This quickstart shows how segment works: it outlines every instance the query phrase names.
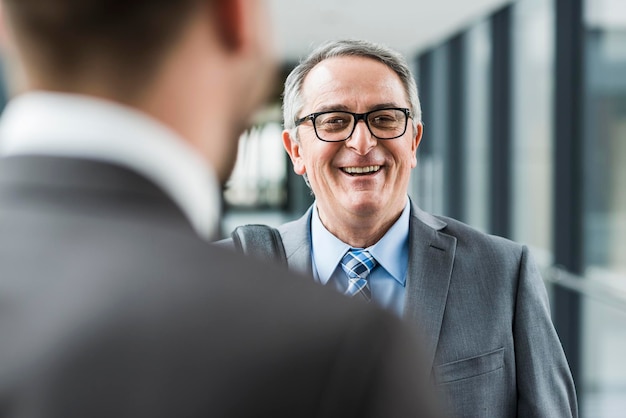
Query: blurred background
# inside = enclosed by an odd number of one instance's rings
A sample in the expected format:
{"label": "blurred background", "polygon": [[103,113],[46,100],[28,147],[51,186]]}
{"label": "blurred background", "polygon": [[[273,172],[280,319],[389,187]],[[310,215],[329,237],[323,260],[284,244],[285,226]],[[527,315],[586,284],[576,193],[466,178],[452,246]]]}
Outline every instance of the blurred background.
{"label": "blurred background", "polygon": [[[417,79],[425,127],[409,194],[424,210],[457,218],[481,230],[527,244],[541,266],[550,296],[554,321],[568,357],[578,391],[582,418],[626,417],[626,0],[339,0],[270,0],[283,77],[314,47],[327,39],[360,38],[385,44],[405,54]],[[294,174],[281,142],[280,85],[271,103],[259,115],[256,126],[241,137],[237,165],[225,191],[223,234],[228,235],[236,225],[248,223],[278,224],[301,216],[313,199],[302,178]],[[6,90],[0,90],[0,104],[6,101]]]}
{"label": "blurred background", "polygon": [[[328,39],[362,38],[391,46],[406,55],[417,79],[425,127],[409,194],[424,210],[455,217],[477,228],[527,244],[542,267],[551,298],[552,314],[576,380],[582,418],[626,417],[626,0],[436,0],[386,0],[378,3],[370,0],[275,0],[271,2],[284,76],[315,46]],[[224,235],[243,222],[277,225],[300,216],[313,200],[303,180],[294,174],[281,142],[280,90],[274,101],[260,116],[258,126],[242,137],[238,164],[225,193]]]}

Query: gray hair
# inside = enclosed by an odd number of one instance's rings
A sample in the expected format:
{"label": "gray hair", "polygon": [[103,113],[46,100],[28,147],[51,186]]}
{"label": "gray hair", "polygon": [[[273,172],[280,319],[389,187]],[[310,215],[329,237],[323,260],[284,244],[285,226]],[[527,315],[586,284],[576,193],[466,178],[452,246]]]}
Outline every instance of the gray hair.
{"label": "gray hair", "polygon": [[[338,57],[352,56],[370,58],[386,65],[398,75],[404,87],[413,117],[414,129],[421,120],[421,110],[416,83],[405,58],[399,53],[385,46],[362,40],[338,40],[325,43],[318,47],[293,70],[286,79],[283,96],[283,107],[284,127],[295,135],[295,119],[304,106],[304,102],[301,92],[304,79],[317,64],[327,59]],[[297,135],[291,136],[297,140]]]}

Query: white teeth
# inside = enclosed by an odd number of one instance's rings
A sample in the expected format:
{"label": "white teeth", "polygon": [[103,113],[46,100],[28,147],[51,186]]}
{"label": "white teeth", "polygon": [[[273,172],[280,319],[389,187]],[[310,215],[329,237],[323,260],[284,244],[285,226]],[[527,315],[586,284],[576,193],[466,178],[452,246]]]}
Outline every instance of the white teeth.
{"label": "white teeth", "polygon": [[381,166],[379,165],[374,165],[376,166],[358,167],[347,167],[343,168],[343,171],[349,174],[363,174],[375,172],[379,170]]}

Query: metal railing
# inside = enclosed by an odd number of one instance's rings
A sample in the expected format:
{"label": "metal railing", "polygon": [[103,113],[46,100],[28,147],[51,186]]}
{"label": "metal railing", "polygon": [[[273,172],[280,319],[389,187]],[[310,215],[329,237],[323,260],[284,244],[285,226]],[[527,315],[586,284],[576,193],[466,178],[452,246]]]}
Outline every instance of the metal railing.
{"label": "metal railing", "polygon": [[609,305],[622,311],[626,312],[626,291],[606,283],[573,274],[558,266],[552,266],[543,271],[543,276],[546,283],[564,288],[595,300],[601,303]]}

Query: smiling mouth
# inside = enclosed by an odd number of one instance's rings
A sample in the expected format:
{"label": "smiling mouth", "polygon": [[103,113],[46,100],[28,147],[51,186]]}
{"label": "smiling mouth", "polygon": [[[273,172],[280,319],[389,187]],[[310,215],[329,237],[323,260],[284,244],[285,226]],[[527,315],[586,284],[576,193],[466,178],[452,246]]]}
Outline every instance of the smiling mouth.
{"label": "smiling mouth", "polygon": [[380,165],[371,165],[373,166],[359,167],[343,167],[342,170],[344,172],[351,175],[363,175],[375,173],[379,171],[381,167]]}

